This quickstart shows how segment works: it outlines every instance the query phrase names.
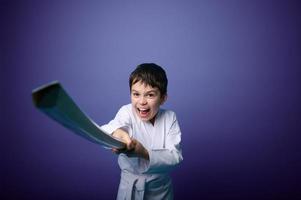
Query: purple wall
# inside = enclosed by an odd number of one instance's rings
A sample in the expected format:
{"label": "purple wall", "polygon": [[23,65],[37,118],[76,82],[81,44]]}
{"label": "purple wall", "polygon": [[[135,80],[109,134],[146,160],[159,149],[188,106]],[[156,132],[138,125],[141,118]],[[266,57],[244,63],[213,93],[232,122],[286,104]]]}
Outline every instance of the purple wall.
{"label": "purple wall", "polygon": [[301,158],[301,86],[300,82],[301,68],[301,26],[300,3],[296,1],[153,1],[62,1],[22,1],[18,2],[2,1],[0,5],[1,68],[1,194],[8,199],[115,199],[119,180],[119,170],[116,156],[110,152],[73,134],[34,108],[31,101],[31,89],[53,80],[59,80],[82,109],[99,124],[107,123],[115,114],[120,106],[129,102],[128,76],[137,64],[144,62],[154,62],[165,67],[169,78],[169,99],[164,107],[176,111],[182,130],[184,163],[172,173],[176,199],[224,199],[293,199],[301,196],[300,178]]}

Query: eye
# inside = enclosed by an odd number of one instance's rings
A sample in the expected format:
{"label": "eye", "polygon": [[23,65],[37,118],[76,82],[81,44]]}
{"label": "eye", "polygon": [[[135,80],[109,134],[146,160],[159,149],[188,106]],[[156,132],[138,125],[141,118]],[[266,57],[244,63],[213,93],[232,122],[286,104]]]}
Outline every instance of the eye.
{"label": "eye", "polygon": [[152,93],[151,93],[147,95],[149,98],[152,98],[156,95]]}
{"label": "eye", "polygon": [[140,94],[135,92],[131,94],[135,97],[138,97],[139,95]]}

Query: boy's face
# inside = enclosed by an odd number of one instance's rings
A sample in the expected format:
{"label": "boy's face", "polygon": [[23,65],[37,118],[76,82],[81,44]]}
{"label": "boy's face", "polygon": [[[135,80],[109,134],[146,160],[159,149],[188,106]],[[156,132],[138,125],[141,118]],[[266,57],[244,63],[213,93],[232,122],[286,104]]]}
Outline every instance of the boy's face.
{"label": "boy's face", "polygon": [[132,85],[131,92],[131,100],[133,108],[141,120],[145,121],[149,121],[154,124],[155,117],[158,111],[160,106],[164,103],[166,99],[166,95],[162,97],[158,88],[154,88],[148,85],[144,84],[140,81]]}

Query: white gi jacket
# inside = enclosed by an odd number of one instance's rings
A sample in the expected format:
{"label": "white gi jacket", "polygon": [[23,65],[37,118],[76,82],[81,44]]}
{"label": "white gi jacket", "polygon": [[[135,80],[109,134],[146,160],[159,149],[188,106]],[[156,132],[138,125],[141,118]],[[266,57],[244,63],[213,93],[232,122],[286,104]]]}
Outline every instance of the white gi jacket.
{"label": "white gi jacket", "polygon": [[121,171],[121,178],[117,198],[118,200],[145,199],[154,199],[158,200],[165,199],[173,199],[172,183],[168,173],[171,169],[180,163],[183,159],[180,145],[181,137],[181,133],[175,113],[168,110],[159,109],[154,125],[149,122],[145,122],[140,119],[133,110],[132,105],[128,104],[120,108],[114,119],[107,124],[100,127],[108,133],[113,133],[116,129],[121,128],[128,132],[130,136],[136,139],[148,150],[149,156],[149,161],[142,158],[133,157],[129,157],[124,154],[119,154],[118,161]]}

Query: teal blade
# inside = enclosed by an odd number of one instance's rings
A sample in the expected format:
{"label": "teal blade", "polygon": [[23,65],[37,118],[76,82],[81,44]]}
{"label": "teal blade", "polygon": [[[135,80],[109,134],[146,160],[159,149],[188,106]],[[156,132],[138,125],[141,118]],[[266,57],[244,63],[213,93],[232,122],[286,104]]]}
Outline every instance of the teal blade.
{"label": "teal blade", "polygon": [[111,148],[124,148],[126,144],[122,142],[101,130],[99,126],[91,119],[84,113],[80,109],[71,98],[58,81],[54,81],[38,88],[32,91],[32,97],[34,105],[41,111],[47,115],[54,120],[71,130],[78,135],[94,143],[100,144],[103,146]]}

